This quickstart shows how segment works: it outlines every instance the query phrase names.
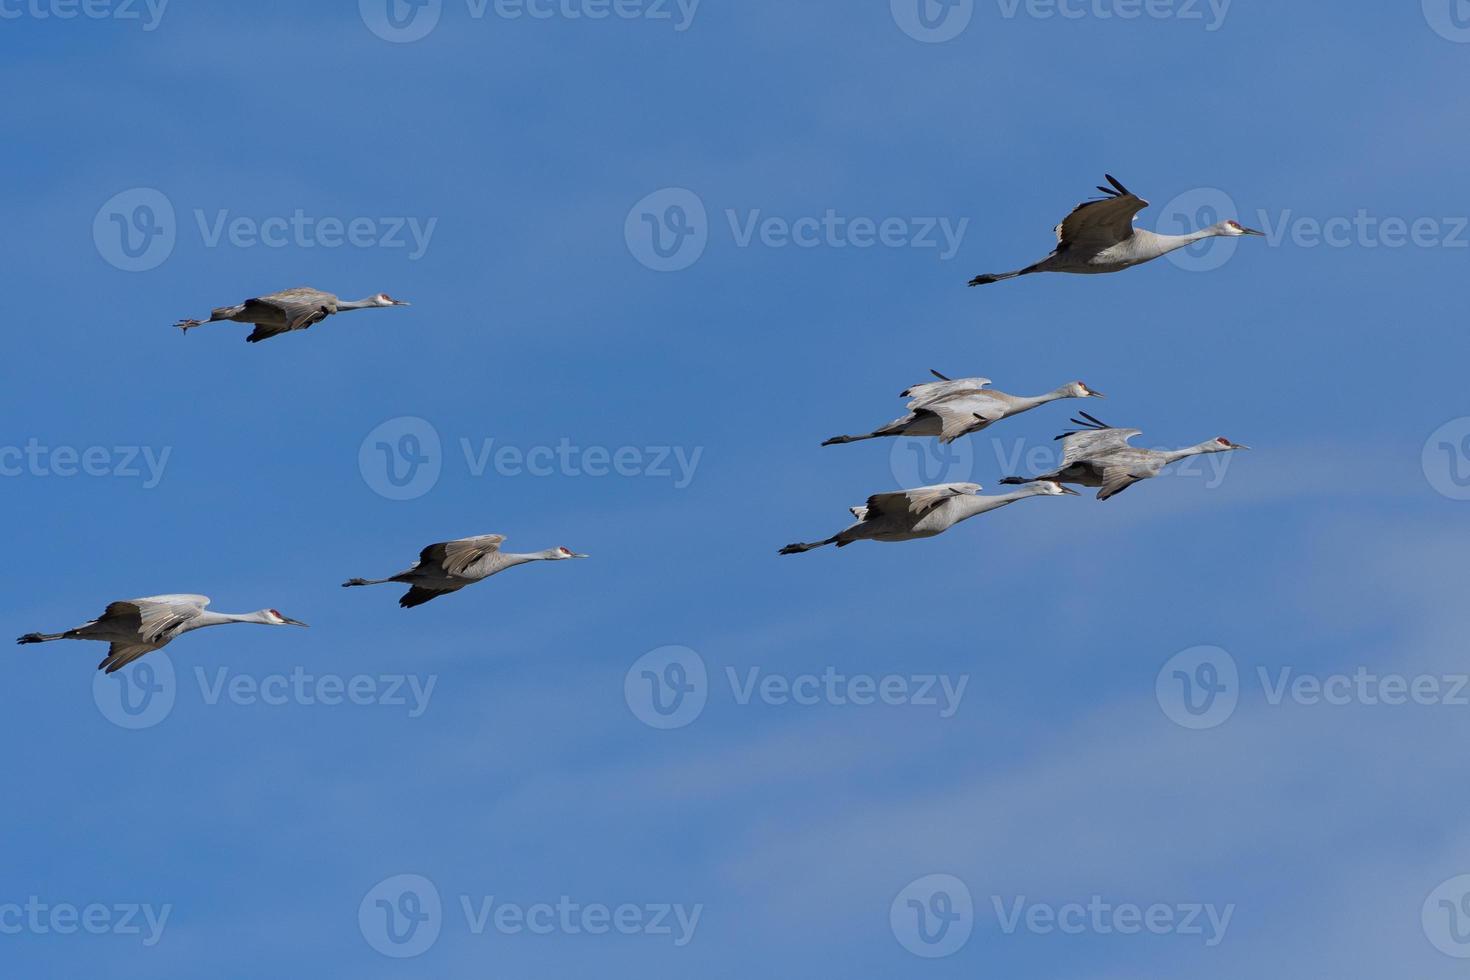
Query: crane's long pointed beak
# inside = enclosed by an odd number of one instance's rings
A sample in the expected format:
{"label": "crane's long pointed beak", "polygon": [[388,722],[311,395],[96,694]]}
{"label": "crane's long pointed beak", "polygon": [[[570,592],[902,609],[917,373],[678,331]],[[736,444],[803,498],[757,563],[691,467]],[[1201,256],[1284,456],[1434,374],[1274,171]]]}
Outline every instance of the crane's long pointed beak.
{"label": "crane's long pointed beak", "polygon": [[1090,397],[1101,398],[1106,398],[1106,394],[1090,389],[1089,388],[1089,393]]}
{"label": "crane's long pointed beak", "polygon": [[282,618],[286,624],[302,627],[308,627],[308,624],[288,617],[282,617]]}
{"label": "crane's long pointed beak", "polygon": [[582,554],[578,553],[573,555],[572,557],[581,559],[590,558],[590,555],[586,554]]}
{"label": "crane's long pointed beak", "polygon": [[392,305],[399,306],[410,306],[413,304],[411,302],[402,300],[394,300]]}
{"label": "crane's long pointed beak", "polygon": [[1242,229],[1245,235],[1252,236],[1267,237],[1265,232],[1258,230],[1242,226]]}
{"label": "crane's long pointed beak", "polygon": [[1252,447],[1246,445],[1238,444],[1232,444],[1232,449],[1241,450],[1250,450]]}
{"label": "crane's long pointed beak", "polygon": [[1068,495],[1080,496],[1080,492],[1065,485],[1060,485],[1063,494]]}

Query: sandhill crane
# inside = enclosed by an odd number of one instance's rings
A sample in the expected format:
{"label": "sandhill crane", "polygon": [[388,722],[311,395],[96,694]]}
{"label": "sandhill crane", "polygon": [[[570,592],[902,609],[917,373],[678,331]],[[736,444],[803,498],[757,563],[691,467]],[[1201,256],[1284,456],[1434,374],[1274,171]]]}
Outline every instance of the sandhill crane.
{"label": "sandhill crane", "polygon": [[1045,394],[1032,397],[1017,396],[986,388],[992,383],[986,377],[954,380],[930,370],[939,381],[915,385],[901,393],[901,397],[909,397],[908,414],[864,435],[837,436],[825,441],[824,446],[892,436],[939,436],[941,443],[950,443],[966,434],[978,432],[1001,420],[1053,401],[1071,398],[1105,397],[1080,381],[1070,383]]}
{"label": "sandhill crane", "polygon": [[305,329],[329,316],[344,311],[412,305],[405,301],[394,299],[382,292],[357,301],[342,301],[334,294],[303,286],[249,299],[238,305],[214,309],[207,320],[187,319],[178,321],[175,325],[185,332],[206,323],[221,321],[252,323],[256,329],[245,339],[252,344],[287,332]]}
{"label": "sandhill crane", "polygon": [[1157,258],[1201,240],[1216,237],[1265,236],[1262,232],[1243,226],[1235,220],[1227,220],[1185,235],[1163,235],[1133,227],[1133,221],[1137,213],[1148,206],[1148,202],[1133,194],[1111,175],[1105,175],[1111,187],[1097,187],[1107,196],[1081,203],[1055,229],[1059,244],[1050,255],[1031,266],[1012,272],[976,276],[968,285],[977,286],[1039,272],[1055,272],[1089,274],[1118,272]]}
{"label": "sandhill crane", "polygon": [[[1071,421],[1081,429],[1064,433],[1056,438],[1063,441],[1063,457],[1060,469],[1031,479],[1100,487],[1097,499],[1106,500],[1141,480],[1158,476],[1167,465],[1195,455],[1250,449],[1222,437],[1178,450],[1164,451],[1137,448],[1128,444],[1142,430],[1113,428],[1084,412],[1081,419]],[[1028,483],[1027,478],[1009,477],[1000,482],[1010,485]]]}
{"label": "sandhill crane", "polygon": [[289,625],[304,627],[308,625],[284,615],[272,608],[243,614],[214,613],[205,611],[211,600],[208,596],[194,594],[168,594],[111,602],[99,617],[80,626],[55,634],[30,633],[18,638],[19,645],[66,639],[95,640],[111,643],[109,653],[97,667],[111,674],[140,657],[161,648],[182,634],[199,628],[234,623],[251,623],[274,626]]}
{"label": "sandhill crane", "polygon": [[799,554],[833,543],[840,548],[859,540],[893,542],[932,537],[942,533],[960,522],[1033,496],[1077,495],[1075,491],[1054,482],[1031,482],[1020,491],[996,496],[979,496],[980,485],[971,483],[953,483],[874,495],[864,505],[849,508],[857,522],[835,535],[822,541],[789,545],[780,551],[781,555]]}
{"label": "sandhill crane", "polygon": [[355,578],[343,583],[343,588],[391,583],[409,584],[412,588],[400,598],[400,607],[407,608],[417,606],[518,565],[536,561],[553,561],[590,557],[562,547],[526,554],[513,554],[499,551],[505,539],[504,535],[488,534],[432,544],[423,549],[418,560],[406,570],[384,579],[371,580]]}

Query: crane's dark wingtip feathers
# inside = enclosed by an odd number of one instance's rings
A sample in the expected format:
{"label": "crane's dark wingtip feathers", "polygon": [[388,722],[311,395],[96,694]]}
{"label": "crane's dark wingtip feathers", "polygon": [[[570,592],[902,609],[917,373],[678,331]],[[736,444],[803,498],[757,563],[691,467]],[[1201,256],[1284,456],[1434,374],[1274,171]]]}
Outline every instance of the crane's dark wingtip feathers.
{"label": "crane's dark wingtip feathers", "polygon": [[402,608],[412,608],[428,602],[442,594],[438,591],[413,587],[405,595],[400,598],[399,603]]}

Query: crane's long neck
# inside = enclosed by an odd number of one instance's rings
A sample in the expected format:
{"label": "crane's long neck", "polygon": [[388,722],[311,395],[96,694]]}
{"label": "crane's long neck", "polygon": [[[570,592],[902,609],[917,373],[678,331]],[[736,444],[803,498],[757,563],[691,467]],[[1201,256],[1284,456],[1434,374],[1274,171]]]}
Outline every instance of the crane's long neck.
{"label": "crane's long neck", "polygon": [[273,625],[274,621],[265,610],[255,612],[238,614],[204,611],[194,618],[190,626],[191,629],[212,626],[236,623],[249,623],[267,625]]}
{"label": "crane's long neck", "polygon": [[1012,493],[988,496],[973,495],[959,498],[956,504],[958,515],[956,522],[989,512],[1034,495],[1038,492],[1032,484]]}
{"label": "crane's long neck", "polygon": [[352,301],[339,301],[336,305],[336,309],[339,311],[357,310],[361,309],[374,308],[379,305],[375,296],[371,296],[363,299]]}
{"label": "crane's long neck", "polygon": [[1206,442],[1197,445],[1164,452],[1166,464],[1176,462],[1191,457],[1216,451],[1213,442]]}
{"label": "crane's long neck", "polygon": [[1212,226],[1182,235],[1166,235],[1150,232],[1148,241],[1151,246],[1148,250],[1158,257],[1176,250],[1187,247],[1197,242],[1218,236],[1218,231]]}
{"label": "crane's long neck", "polygon": [[501,553],[503,560],[503,568],[536,561],[555,560],[559,556],[557,549],[548,549],[540,552],[519,554],[513,553]]}
{"label": "crane's long neck", "polygon": [[1013,413],[1025,411],[1056,401],[1074,397],[1069,390],[1069,386],[1063,386],[1047,393],[1035,396],[1015,396]]}

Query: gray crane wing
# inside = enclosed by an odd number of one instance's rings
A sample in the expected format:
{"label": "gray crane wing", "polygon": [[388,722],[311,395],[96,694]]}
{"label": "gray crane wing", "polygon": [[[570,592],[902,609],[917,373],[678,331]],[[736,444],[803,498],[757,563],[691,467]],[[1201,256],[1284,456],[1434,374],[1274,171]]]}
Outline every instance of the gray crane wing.
{"label": "gray crane wing", "polygon": [[1105,467],[1102,472],[1102,485],[1097,496],[1098,500],[1106,500],[1122,492],[1142,479],[1125,466],[1114,465]]}
{"label": "gray crane wing", "polygon": [[901,396],[911,398],[907,407],[911,410],[921,407],[926,407],[929,402],[959,393],[971,393],[984,389],[992,383],[989,378],[976,378],[945,380],[914,385],[903,392]]}
{"label": "gray crane wing", "polygon": [[1058,240],[1058,253],[1077,246],[1089,250],[1100,250],[1126,240],[1134,234],[1133,219],[1149,203],[1129,191],[1111,175],[1106,175],[1111,187],[1098,187],[1107,196],[1079,204],[1055,229]]}
{"label": "gray crane wing", "polygon": [[931,413],[940,419],[942,427],[940,437],[941,442],[948,443],[960,437],[980,423],[988,424],[1005,417],[1006,405],[991,393],[983,390],[972,389],[967,391],[957,391],[931,399],[916,407],[911,404],[911,411]]}
{"label": "gray crane wing", "polygon": [[110,644],[108,655],[99,663],[98,668],[110,674],[115,672],[148,653],[155,651],[159,647],[150,644],[115,641]]}
{"label": "gray crane wing", "polygon": [[982,487],[973,483],[952,483],[874,495],[869,498],[866,505],[865,519],[874,519],[887,516],[912,515],[922,515],[952,497],[978,494]]}
{"label": "gray crane wing", "polygon": [[134,631],[146,643],[155,643],[157,638],[198,615],[211,601],[207,596],[192,594],[168,594],[114,602],[110,604],[100,619]]}
{"label": "gray crane wing", "polygon": [[1063,446],[1062,468],[1103,454],[1121,449],[1129,448],[1129,441],[1141,433],[1138,429],[1105,428],[1068,433],[1062,438]]}
{"label": "gray crane wing", "polygon": [[449,576],[462,575],[468,567],[487,555],[497,551],[506,539],[504,535],[490,534],[432,544],[423,549],[418,564],[438,566]]}
{"label": "gray crane wing", "polygon": [[290,289],[247,300],[244,305],[247,311],[266,307],[278,314],[279,323],[257,324],[248,340],[255,342],[286,332],[303,329],[326,318],[334,308],[337,301],[336,296],[310,287],[295,287]]}

